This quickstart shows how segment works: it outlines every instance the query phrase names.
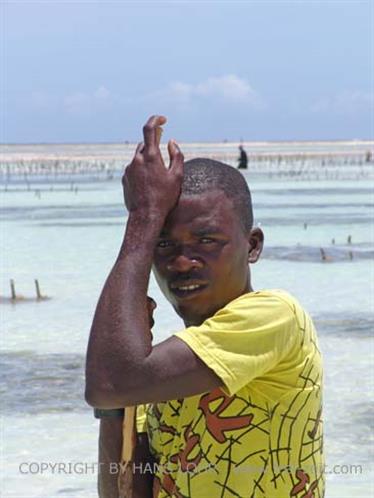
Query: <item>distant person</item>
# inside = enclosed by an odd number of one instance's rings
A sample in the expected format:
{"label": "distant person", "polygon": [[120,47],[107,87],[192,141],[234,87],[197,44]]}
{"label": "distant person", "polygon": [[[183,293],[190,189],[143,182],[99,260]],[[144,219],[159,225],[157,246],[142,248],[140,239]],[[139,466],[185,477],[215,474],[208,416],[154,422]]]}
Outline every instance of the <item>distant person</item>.
{"label": "distant person", "polygon": [[248,159],[247,154],[242,145],[240,145],[239,148],[240,151],[240,155],[238,159],[238,169],[247,169],[248,165]]}
{"label": "distant person", "polygon": [[320,253],[322,262],[323,261],[332,261],[332,258],[330,256],[326,255],[326,253],[324,249],[322,248],[320,248]]}

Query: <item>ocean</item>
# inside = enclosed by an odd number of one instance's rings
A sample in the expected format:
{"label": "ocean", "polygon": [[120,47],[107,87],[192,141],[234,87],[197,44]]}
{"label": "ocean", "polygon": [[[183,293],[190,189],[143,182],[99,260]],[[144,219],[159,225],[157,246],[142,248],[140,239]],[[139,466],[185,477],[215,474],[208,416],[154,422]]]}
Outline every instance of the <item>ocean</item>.
{"label": "ocean", "polygon": [[[90,326],[98,296],[119,249],[127,217],[120,182],[122,166],[129,160],[134,149],[134,144],[81,144],[77,145],[4,145],[0,147],[2,162],[0,173],[2,271],[0,280],[1,312],[1,427],[2,431],[1,496],[29,498],[96,497],[96,467],[98,423],[84,400],[84,359]],[[251,189],[256,222],[265,232],[265,249],[260,261],[251,268],[254,289],[283,288],[296,296],[312,316],[317,327],[325,368],[324,414],[327,473],[327,498],[349,498],[369,496],[373,491],[373,334],[374,230],[373,161],[368,152],[374,143],[357,142],[245,143],[249,158],[249,169],[243,172]],[[155,314],[154,336],[157,343],[184,326],[161,294],[152,277],[149,292],[159,304]],[[238,144],[181,144],[187,158],[197,156],[211,157],[235,164]],[[49,299],[35,300],[35,278],[39,284],[41,294]],[[17,300],[10,300],[10,279],[13,279]]]}

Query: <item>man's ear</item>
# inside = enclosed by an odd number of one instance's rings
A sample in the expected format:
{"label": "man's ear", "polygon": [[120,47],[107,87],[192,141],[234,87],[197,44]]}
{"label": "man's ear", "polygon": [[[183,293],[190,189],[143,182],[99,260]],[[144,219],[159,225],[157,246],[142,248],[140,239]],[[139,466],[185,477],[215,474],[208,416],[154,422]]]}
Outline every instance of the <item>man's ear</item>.
{"label": "man's ear", "polygon": [[249,234],[249,244],[250,246],[248,254],[248,263],[256,263],[259,258],[263,248],[264,240],[264,236],[263,232],[260,228],[256,227],[251,230]]}

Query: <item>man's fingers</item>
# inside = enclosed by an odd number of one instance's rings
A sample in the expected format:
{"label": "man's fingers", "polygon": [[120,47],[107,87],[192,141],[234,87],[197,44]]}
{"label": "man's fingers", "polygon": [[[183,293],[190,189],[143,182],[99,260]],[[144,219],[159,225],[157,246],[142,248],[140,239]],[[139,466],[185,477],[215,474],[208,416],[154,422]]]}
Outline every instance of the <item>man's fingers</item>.
{"label": "man's fingers", "polygon": [[144,144],[143,142],[139,142],[137,146],[135,151],[134,156],[131,162],[131,163],[126,166],[124,172],[124,176],[126,173],[127,169],[136,163],[138,164],[143,162],[143,158],[142,153],[144,148]]}
{"label": "man's fingers", "polygon": [[149,296],[147,296],[147,306],[149,311],[152,312],[157,308],[157,304],[153,298]]}
{"label": "man's fingers", "polygon": [[[154,325],[153,312],[156,309],[157,305],[155,301],[149,296],[147,296],[147,306],[149,321],[149,326],[151,330]],[[153,335],[152,338],[153,340]]]}
{"label": "man's fingers", "polygon": [[138,161],[143,159],[142,154],[144,150],[144,142],[141,142],[137,145],[134,156],[134,160],[138,160]]}
{"label": "man's fingers", "polygon": [[150,149],[158,147],[158,137],[157,128],[161,126],[166,123],[167,119],[163,116],[156,115],[149,118],[146,124],[144,125],[143,130],[144,141],[145,147]]}
{"label": "man's fingers", "polygon": [[184,157],[178,145],[173,139],[168,142],[168,150],[170,161],[169,170],[181,178],[183,177],[183,171]]}
{"label": "man's fingers", "polygon": [[139,142],[136,148],[135,155],[136,155],[141,152],[142,152],[142,150],[144,147],[144,142],[140,142],[140,144]]}

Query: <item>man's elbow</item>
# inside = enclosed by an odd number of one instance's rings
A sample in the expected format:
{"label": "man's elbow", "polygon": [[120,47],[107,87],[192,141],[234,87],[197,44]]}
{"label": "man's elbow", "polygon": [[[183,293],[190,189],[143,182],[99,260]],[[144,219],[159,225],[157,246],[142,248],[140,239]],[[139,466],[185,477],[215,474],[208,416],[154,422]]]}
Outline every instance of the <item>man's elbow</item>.
{"label": "man's elbow", "polygon": [[95,408],[104,409],[108,409],[123,408],[131,405],[131,401],[129,400],[127,396],[115,391],[114,389],[108,389],[102,388],[92,387],[86,384],[85,395],[85,399],[88,404],[89,405]]}
{"label": "man's elbow", "polygon": [[133,368],[131,372],[123,370],[120,376],[99,375],[91,369],[86,368],[85,401],[94,408],[105,409],[123,408],[128,406],[132,406],[138,402],[139,389],[143,384],[138,380],[143,378],[137,372],[145,370],[141,368],[137,369]]}
{"label": "man's elbow", "polygon": [[93,389],[89,387],[86,384],[85,393],[85,400],[87,404],[95,408],[104,408],[101,406],[102,404],[103,395],[99,393],[97,389]]}
{"label": "man's elbow", "polygon": [[[94,372],[92,368],[86,367],[85,392],[85,399],[87,404],[95,408],[104,409],[118,408],[114,406],[118,400],[118,393],[110,379],[106,378],[102,375]],[[118,407],[124,407],[124,405],[118,405]]]}

